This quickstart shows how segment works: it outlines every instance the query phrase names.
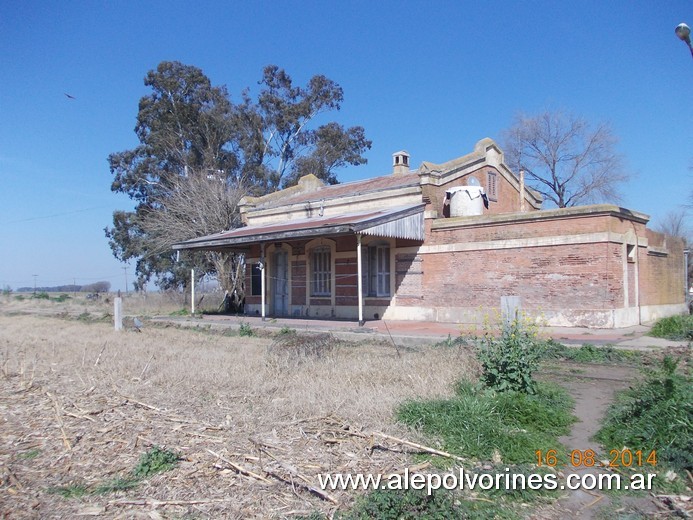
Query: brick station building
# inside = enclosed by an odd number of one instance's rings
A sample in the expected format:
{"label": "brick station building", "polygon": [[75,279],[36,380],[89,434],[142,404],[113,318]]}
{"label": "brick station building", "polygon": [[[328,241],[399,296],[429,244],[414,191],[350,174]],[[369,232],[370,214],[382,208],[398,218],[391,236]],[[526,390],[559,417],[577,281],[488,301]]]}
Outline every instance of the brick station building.
{"label": "brick station building", "polygon": [[298,185],[261,197],[245,197],[241,202],[243,227],[173,245],[175,249],[243,251],[246,258],[246,312],[253,315],[322,318],[414,320],[477,323],[501,306],[501,301],[519,302],[523,311],[550,325],[606,328],[630,326],[685,311],[684,246],[682,240],[648,230],[649,216],[609,204],[542,210],[540,195],[524,186],[504,163],[503,153],[493,140],[480,140],[472,153],[442,164],[423,162],[417,170],[410,170],[407,152],[394,153],[392,175],[336,185],[325,185],[312,174],[301,178]]}

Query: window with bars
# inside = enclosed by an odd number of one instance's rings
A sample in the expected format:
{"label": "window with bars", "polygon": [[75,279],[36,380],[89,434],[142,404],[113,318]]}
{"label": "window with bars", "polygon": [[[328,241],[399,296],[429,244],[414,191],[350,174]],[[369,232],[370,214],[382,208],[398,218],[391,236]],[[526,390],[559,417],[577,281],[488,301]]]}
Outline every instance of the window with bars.
{"label": "window with bars", "polygon": [[374,297],[379,297],[390,296],[390,283],[391,279],[390,262],[390,249],[389,245],[372,245],[367,248],[366,275],[366,295]]}
{"label": "window with bars", "polygon": [[497,176],[496,172],[489,171],[487,174],[487,196],[489,200],[496,201],[498,200],[498,191]]}
{"label": "window with bars", "polygon": [[320,247],[313,250],[312,255],[311,296],[331,296],[331,252],[329,247]]}

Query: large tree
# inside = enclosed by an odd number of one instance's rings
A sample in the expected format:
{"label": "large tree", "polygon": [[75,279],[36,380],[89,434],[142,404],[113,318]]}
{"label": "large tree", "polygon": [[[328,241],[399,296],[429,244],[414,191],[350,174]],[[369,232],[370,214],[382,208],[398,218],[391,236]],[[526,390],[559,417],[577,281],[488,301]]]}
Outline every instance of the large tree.
{"label": "large tree", "polygon": [[123,262],[135,261],[139,287],[154,277],[162,288],[177,287],[186,284],[190,267],[194,265],[197,273],[216,272],[223,287],[232,289],[228,274],[233,257],[219,253],[174,255],[169,246],[176,242],[238,226],[237,202],[244,193],[261,195],[297,182],[299,173],[314,173],[329,182],[335,182],[334,168],[345,165],[366,163],[362,155],[371,145],[361,127],[344,128],[333,122],[314,129],[310,124],[319,113],[339,109],[343,98],[341,86],[323,76],[313,76],[305,87],[295,86],[287,73],[276,66],[265,67],[256,102],[248,89],[242,93],[240,104],[231,103],[226,87],[215,87],[199,68],[177,62],[163,62],[145,76],[145,84],[152,92],[140,100],[135,130],[140,144],[132,150],[111,154],[108,159],[114,177],[111,190],[129,195],[136,203],[134,211],[114,211],[113,225],[105,230],[114,255]]}
{"label": "large tree", "polygon": [[510,166],[518,171],[523,170],[529,185],[543,195],[545,199],[560,208],[603,201],[614,202],[620,199],[620,188],[629,177],[622,160],[616,149],[617,140],[609,125],[605,123],[591,125],[586,119],[560,111],[545,111],[536,115],[517,115],[511,127],[502,133],[503,146]]}

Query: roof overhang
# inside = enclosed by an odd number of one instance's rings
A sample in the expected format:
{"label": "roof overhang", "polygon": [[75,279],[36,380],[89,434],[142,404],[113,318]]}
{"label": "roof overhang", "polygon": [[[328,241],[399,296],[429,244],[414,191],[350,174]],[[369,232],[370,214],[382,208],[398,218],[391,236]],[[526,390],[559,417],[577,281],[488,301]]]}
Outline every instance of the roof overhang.
{"label": "roof overhang", "polygon": [[243,227],[174,244],[172,248],[176,250],[211,250],[244,249],[253,244],[300,239],[309,239],[321,236],[329,236],[353,234],[361,234],[391,238],[398,238],[420,240],[424,239],[424,204],[418,204],[356,213],[300,219],[277,223]]}

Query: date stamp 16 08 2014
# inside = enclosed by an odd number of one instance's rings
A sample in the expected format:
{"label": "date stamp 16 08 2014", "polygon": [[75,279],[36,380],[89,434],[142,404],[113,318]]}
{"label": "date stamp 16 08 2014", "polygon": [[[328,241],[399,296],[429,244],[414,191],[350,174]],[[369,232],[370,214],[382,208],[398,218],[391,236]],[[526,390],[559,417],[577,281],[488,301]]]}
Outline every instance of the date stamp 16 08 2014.
{"label": "date stamp 16 08 2014", "polygon": [[[614,449],[610,450],[608,460],[601,461],[598,455],[595,451],[590,449],[584,450],[572,450],[569,454],[569,465],[575,468],[580,467],[596,467],[594,466],[638,468],[649,466],[655,467],[657,464],[657,459],[656,450],[632,450],[625,448],[623,449]],[[550,449],[545,451],[539,450],[535,451],[536,458],[538,466],[547,466],[554,467],[558,465],[558,451],[554,449]]]}

